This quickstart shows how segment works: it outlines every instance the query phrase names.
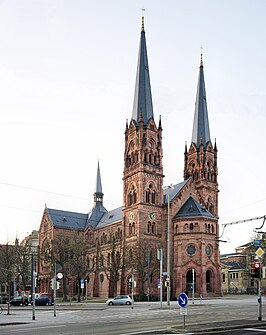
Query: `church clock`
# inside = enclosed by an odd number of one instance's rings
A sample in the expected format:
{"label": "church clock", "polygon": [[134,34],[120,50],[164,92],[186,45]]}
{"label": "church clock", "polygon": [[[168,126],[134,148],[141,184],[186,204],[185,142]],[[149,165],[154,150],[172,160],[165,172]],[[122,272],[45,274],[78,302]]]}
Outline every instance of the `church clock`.
{"label": "church clock", "polygon": [[129,222],[132,223],[134,221],[135,217],[135,216],[134,212],[130,212],[129,215]]}
{"label": "church clock", "polygon": [[155,216],[156,217],[154,212],[150,212],[148,216],[150,220],[155,220]]}

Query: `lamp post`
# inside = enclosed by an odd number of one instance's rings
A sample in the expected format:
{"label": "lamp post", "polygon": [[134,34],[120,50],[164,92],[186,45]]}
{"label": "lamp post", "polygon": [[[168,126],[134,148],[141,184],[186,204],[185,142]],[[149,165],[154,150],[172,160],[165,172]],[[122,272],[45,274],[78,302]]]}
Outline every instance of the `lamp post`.
{"label": "lamp post", "polygon": [[167,277],[166,282],[167,280],[167,304],[169,307],[170,303],[170,294],[171,290],[170,285],[170,190],[174,188],[173,187],[171,183],[170,185],[163,187],[163,189],[167,189],[167,200],[168,206],[167,225]]}

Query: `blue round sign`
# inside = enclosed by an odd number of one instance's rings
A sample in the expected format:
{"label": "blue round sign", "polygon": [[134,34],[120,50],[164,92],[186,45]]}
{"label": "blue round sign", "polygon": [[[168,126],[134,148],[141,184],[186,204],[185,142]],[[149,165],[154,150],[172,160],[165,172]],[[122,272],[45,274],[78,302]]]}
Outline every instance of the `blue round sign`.
{"label": "blue round sign", "polygon": [[185,293],[181,293],[180,295],[179,293],[178,299],[178,303],[180,307],[186,307],[188,303],[188,297]]}

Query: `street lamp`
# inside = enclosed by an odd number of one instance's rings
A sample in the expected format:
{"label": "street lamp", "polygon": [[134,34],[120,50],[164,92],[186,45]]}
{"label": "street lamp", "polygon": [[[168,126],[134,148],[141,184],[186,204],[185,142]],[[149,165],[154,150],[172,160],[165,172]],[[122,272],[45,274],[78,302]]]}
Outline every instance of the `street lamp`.
{"label": "street lamp", "polygon": [[170,303],[170,290],[171,292],[170,283],[170,190],[174,188],[172,184],[163,187],[163,189],[167,189],[167,200],[168,206],[167,225],[167,280],[167,304],[169,307]]}

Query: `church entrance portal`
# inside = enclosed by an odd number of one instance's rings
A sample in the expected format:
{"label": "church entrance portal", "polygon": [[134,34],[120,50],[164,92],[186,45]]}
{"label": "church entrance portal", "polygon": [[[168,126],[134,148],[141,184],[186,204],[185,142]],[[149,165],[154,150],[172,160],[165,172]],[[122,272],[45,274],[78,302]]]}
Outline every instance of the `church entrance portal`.
{"label": "church entrance portal", "polygon": [[188,293],[192,293],[193,291],[193,284],[194,286],[194,291],[195,293],[197,288],[196,285],[196,273],[195,269],[191,269],[187,272],[186,277],[186,290]]}

